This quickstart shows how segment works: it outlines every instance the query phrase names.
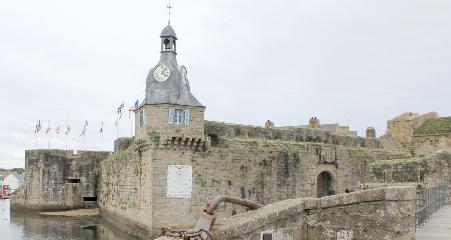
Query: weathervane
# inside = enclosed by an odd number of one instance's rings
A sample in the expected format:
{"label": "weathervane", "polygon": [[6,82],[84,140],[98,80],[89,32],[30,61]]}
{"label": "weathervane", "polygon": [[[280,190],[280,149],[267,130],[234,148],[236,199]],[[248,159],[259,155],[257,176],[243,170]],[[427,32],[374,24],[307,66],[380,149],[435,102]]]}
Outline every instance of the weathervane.
{"label": "weathervane", "polygon": [[171,11],[172,8],[171,1],[169,0],[168,6],[167,4],[169,18],[168,19],[168,25],[170,25]]}

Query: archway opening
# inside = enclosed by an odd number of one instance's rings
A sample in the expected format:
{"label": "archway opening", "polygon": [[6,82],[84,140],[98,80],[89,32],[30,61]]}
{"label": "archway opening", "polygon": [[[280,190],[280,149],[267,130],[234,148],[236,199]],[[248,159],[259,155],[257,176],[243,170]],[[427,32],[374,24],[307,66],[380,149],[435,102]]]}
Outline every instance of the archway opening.
{"label": "archway opening", "polygon": [[333,188],[333,179],[330,173],[326,171],[324,171],[320,173],[317,179],[317,197],[320,198],[326,196],[334,195],[335,194],[335,190]]}

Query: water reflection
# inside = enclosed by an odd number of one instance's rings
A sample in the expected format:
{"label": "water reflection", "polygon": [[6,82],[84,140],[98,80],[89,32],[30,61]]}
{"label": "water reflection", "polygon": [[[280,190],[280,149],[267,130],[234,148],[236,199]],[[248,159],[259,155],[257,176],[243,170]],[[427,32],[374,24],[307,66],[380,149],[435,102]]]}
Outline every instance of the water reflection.
{"label": "water reflection", "polygon": [[20,240],[24,239],[29,240],[109,240],[139,240],[139,239],[121,231],[97,217],[71,217],[49,216],[43,216],[36,213],[16,212],[11,212],[11,221],[0,221],[0,239],[16,240]]}

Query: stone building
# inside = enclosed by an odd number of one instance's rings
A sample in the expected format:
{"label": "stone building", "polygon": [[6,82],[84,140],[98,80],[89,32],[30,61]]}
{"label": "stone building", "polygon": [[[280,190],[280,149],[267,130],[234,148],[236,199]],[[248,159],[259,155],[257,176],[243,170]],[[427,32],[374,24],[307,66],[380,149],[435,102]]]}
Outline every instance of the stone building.
{"label": "stone building", "polygon": [[11,208],[16,209],[57,210],[75,209],[84,208],[91,208],[97,206],[98,182],[100,174],[100,162],[109,156],[111,152],[79,151],[76,155],[73,151],[59,150],[29,150],[25,152],[25,184],[14,193]]}
{"label": "stone building", "polygon": [[387,129],[386,136],[393,139],[400,144],[413,155],[418,156],[426,156],[438,151],[445,150],[451,151],[451,139],[450,135],[451,131],[451,117],[439,117],[437,113],[433,112],[422,115],[416,113],[408,112],[400,115],[387,122]]}
{"label": "stone building", "polygon": [[[409,156],[401,152],[382,149],[379,140],[375,138],[362,138],[318,128],[294,127],[261,127],[205,121],[204,116],[205,107],[191,94],[185,66],[178,65],[175,45],[178,39],[172,27],[167,25],[161,33],[161,51],[160,60],[150,71],[146,80],[146,99],[136,111],[136,125],[134,142],[122,139],[116,153],[101,163],[102,174],[100,178],[99,204],[101,215],[111,222],[142,236],[156,235],[163,226],[187,226],[195,222],[199,211],[206,199],[221,195],[230,195],[253,200],[266,204],[292,198],[307,197],[321,197],[336,193],[343,193],[346,188],[358,189],[359,183],[367,180],[366,171],[367,165],[378,159],[401,159]],[[243,207],[231,206],[223,206],[220,210],[220,217],[228,217],[247,210]]]}
{"label": "stone building", "polygon": [[[335,124],[320,124],[318,118],[312,118],[308,126],[275,127],[270,121],[265,127],[206,121],[204,115],[206,107],[197,100],[190,91],[187,68],[177,62],[177,36],[173,28],[168,24],[161,33],[160,59],[150,71],[146,79],[145,99],[135,112],[135,136],[131,138],[120,138],[115,141],[115,152],[80,152],[76,154],[70,151],[54,150],[26,150],[26,183],[12,198],[14,208],[50,209],[54,210],[90,207],[99,207],[101,215],[110,222],[138,236],[147,237],[157,235],[163,226],[169,226],[185,228],[196,222],[199,211],[207,199],[222,195],[229,195],[257,201],[262,204],[269,204],[292,198],[319,198],[335,194],[344,193],[346,189],[357,189],[364,183],[381,181],[382,175],[391,173],[389,169],[375,170],[370,167],[382,161],[395,162],[411,162],[410,153],[389,147],[376,137],[375,130],[369,127],[366,138],[356,136],[348,127]],[[433,133],[419,127],[429,119],[437,119],[433,113],[425,116],[404,115],[389,122],[388,136],[410,147],[413,139],[423,139]],[[246,212],[247,208],[231,205],[224,205],[219,208],[219,219]],[[449,169],[445,167],[446,177],[435,178],[435,169],[422,172],[427,175],[418,179],[438,179],[435,183],[446,183],[451,186]],[[376,191],[375,200],[383,201],[391,199],[379,199],[381,191]],[[436,146],[442,146],[441,136]],[[445,136],[445,132],[440,131],[435,133]],[[397,199],[410,202],[414,199]],[[419,171],[425,167],[417,165]],[[323,229],[315,224],[314,228]]]}

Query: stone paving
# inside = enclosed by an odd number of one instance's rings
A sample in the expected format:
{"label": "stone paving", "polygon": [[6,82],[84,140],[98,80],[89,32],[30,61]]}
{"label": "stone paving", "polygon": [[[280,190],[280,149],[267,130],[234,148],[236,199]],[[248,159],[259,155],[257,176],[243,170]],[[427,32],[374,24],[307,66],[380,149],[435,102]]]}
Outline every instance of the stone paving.
{"label": "stone paving", "polygon": [[446,205],[436,213],[432,215],[432,217],[421,229],[417,229],[416,240],[451,240],[451,205]]}

